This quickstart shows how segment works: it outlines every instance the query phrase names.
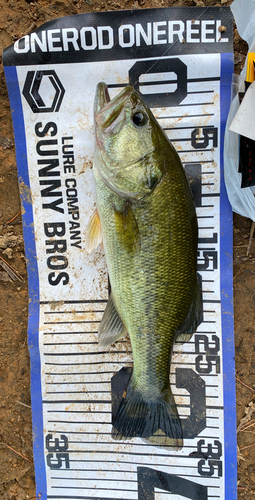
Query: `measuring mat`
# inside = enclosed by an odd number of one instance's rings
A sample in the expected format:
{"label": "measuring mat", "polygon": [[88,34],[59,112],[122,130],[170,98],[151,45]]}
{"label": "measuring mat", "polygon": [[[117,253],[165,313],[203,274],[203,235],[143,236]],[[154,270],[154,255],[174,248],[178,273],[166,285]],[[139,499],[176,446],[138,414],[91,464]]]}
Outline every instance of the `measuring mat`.
{"label": "measuring mat", "polygon": [[[65,17],[45,24],[4,51],[3,57],[13,119],[19,180],[22,203],[24,237],[29,279],[29,317],[28,334],[31,362],[31,389],[37,495],[40,499],[149,500],[236,500],[236,445],[234,345],[232,293],[232,213],[226,195],[223,177],[223,144],[225,123],[229,106],[233,65],[232,42],[232,15],[229,8],[178,8],[106,12]],[[184,446],[179,451],[148,445],[139,438],[115,442],[111,435],[112,424],[132,369],[132,354],[129,339],[125,338],[108,348],[99,347],[96,334],[109,296],[106,262],[100,246],[88,256],[85,247],[86,227],[95,208],[95,192],[92,168],[94,144],[93,107],[96,86],[101,80],[107,84],[111,99],[130,83],[141,93],[181,157],[194,196],[199,226],[198,269],[202,282],[203,298],[203,321],[188,343],[176,342],[171,364],[170,382],[183,426]]]}

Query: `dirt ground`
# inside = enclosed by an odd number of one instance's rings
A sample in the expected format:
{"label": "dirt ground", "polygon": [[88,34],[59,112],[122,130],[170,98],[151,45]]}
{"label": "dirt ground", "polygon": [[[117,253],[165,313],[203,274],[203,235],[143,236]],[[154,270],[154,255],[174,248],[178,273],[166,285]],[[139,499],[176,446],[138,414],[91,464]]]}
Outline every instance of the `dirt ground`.
{"label": "dirt ground", "polygon": [[[8,222],[20,212],[20,203],[11,116],[3,69],[1,64],[0,75],[0,243],[0,257],[4,258],[21,276],[23,280],[14,282],[0,265],[0,423],[0,500],[35,500],[35,487],[33,459],[30,396],[30,368],[27,340],[28,294],[26,268],[23,245],[21,215],[12,222]],[[255,236],[253,241],[249,258],[246,257],[251,221],[234,214],[234,278],[237,403],[237,426],[248,411],[248,418],[255,419],[255,366],[254,362],[255,270]],[[133,8],[204,5],[208,6],[231,5],[231,0],[156,0],[127,0],[123,1],[79,0],[33,0],[0,0],[0,49],[5,48],[22,36],[49,20],[66,15],[97,11],[114,10]],[[255,494],[255,431],[252,425],[244,431],[242,426],[238,433],[238,443],[240,448],[238,493],[240,498],[253,499]],[[245,59],[247,44],[239,37],[236,28],[234,33],[235,51],[235,72],[239,74]]]}

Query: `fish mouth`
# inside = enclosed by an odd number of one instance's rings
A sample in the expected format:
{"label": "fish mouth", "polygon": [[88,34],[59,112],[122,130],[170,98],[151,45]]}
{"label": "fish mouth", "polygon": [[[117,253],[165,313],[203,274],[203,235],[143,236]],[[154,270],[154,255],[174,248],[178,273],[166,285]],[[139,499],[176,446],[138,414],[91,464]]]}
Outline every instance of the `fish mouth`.
{"label": "fish mouth", "polygon": [[107,129],[118,117],[125,106],[126,102],[130,99],[131,95],[136,93],[133,87],[129,85],[123,89],[120,93],[111,100],[109,95],[108,88],[105,82],[100,82],[97,86],[96,91],[94,109],[94,116],[96,124],[101,128]]}

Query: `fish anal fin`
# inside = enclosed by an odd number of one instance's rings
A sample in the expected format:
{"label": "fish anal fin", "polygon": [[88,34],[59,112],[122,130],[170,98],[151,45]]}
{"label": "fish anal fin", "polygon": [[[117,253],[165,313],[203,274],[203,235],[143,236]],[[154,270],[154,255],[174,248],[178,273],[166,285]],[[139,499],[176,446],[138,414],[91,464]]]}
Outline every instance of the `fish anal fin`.
{"label": "fish anal fin", "polygon": [[101,242],[102,244],[102,232],[100,220],[99,215],[97,209],[96,209],[90,219],[89,223],[87,227],[86,234],[85,247],[88,253],[92,253],[92,250],[96,249]]}
{"label": "fish anal fin", "polygon": [[113,300],[112,295],[110,295],[106,308],[104,312],[102,320],[99,327],[98,337],[98,341],[101,346],[107,346],[115,342],[125,335],[126,335],[127,331],[117,311]]}
{"label": "fish anal fin", "polygon": [[192,303],[188,314],[184,322],[180,326],[177,331],[175,339],[179,341],[184,343],[189,341],[193,334],[195,332],[199,325],[203,320],[202,313],[203,315],[202,306],[202,294],[200,285],[197,280],[194,294]]}
{"label": "fish anal fin", "polygon": [[140,248],[140,236],[138,227],[136,219],[130,206],[128,203],[125,203],[119,211],[115,206],[114,211],[116,231],[118,235],[120,241],[125,247],[128,251],[133,252],[139,252]]}

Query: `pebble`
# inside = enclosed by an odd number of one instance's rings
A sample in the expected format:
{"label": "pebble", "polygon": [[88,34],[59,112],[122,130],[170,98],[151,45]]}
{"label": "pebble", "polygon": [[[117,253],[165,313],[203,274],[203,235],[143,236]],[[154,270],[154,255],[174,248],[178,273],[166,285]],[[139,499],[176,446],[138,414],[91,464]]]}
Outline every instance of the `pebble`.
{"label": "pebble", "polygon": [[8,259],[12,259],[13,256],[13,252],[11,248],[7,247],[2,253],[6,255],[8,258]]}
{"label": "pebble", "polygon": [[234,63],[235,65],[239,63],[243,62],[244,57],[241,53],[237,53],[235,57],[234,58]]}
{"label": "pebble", "polygon": [[225,32],[226,31],[226,27],[222,25],[218,27],[218,31],[221,32]]}

